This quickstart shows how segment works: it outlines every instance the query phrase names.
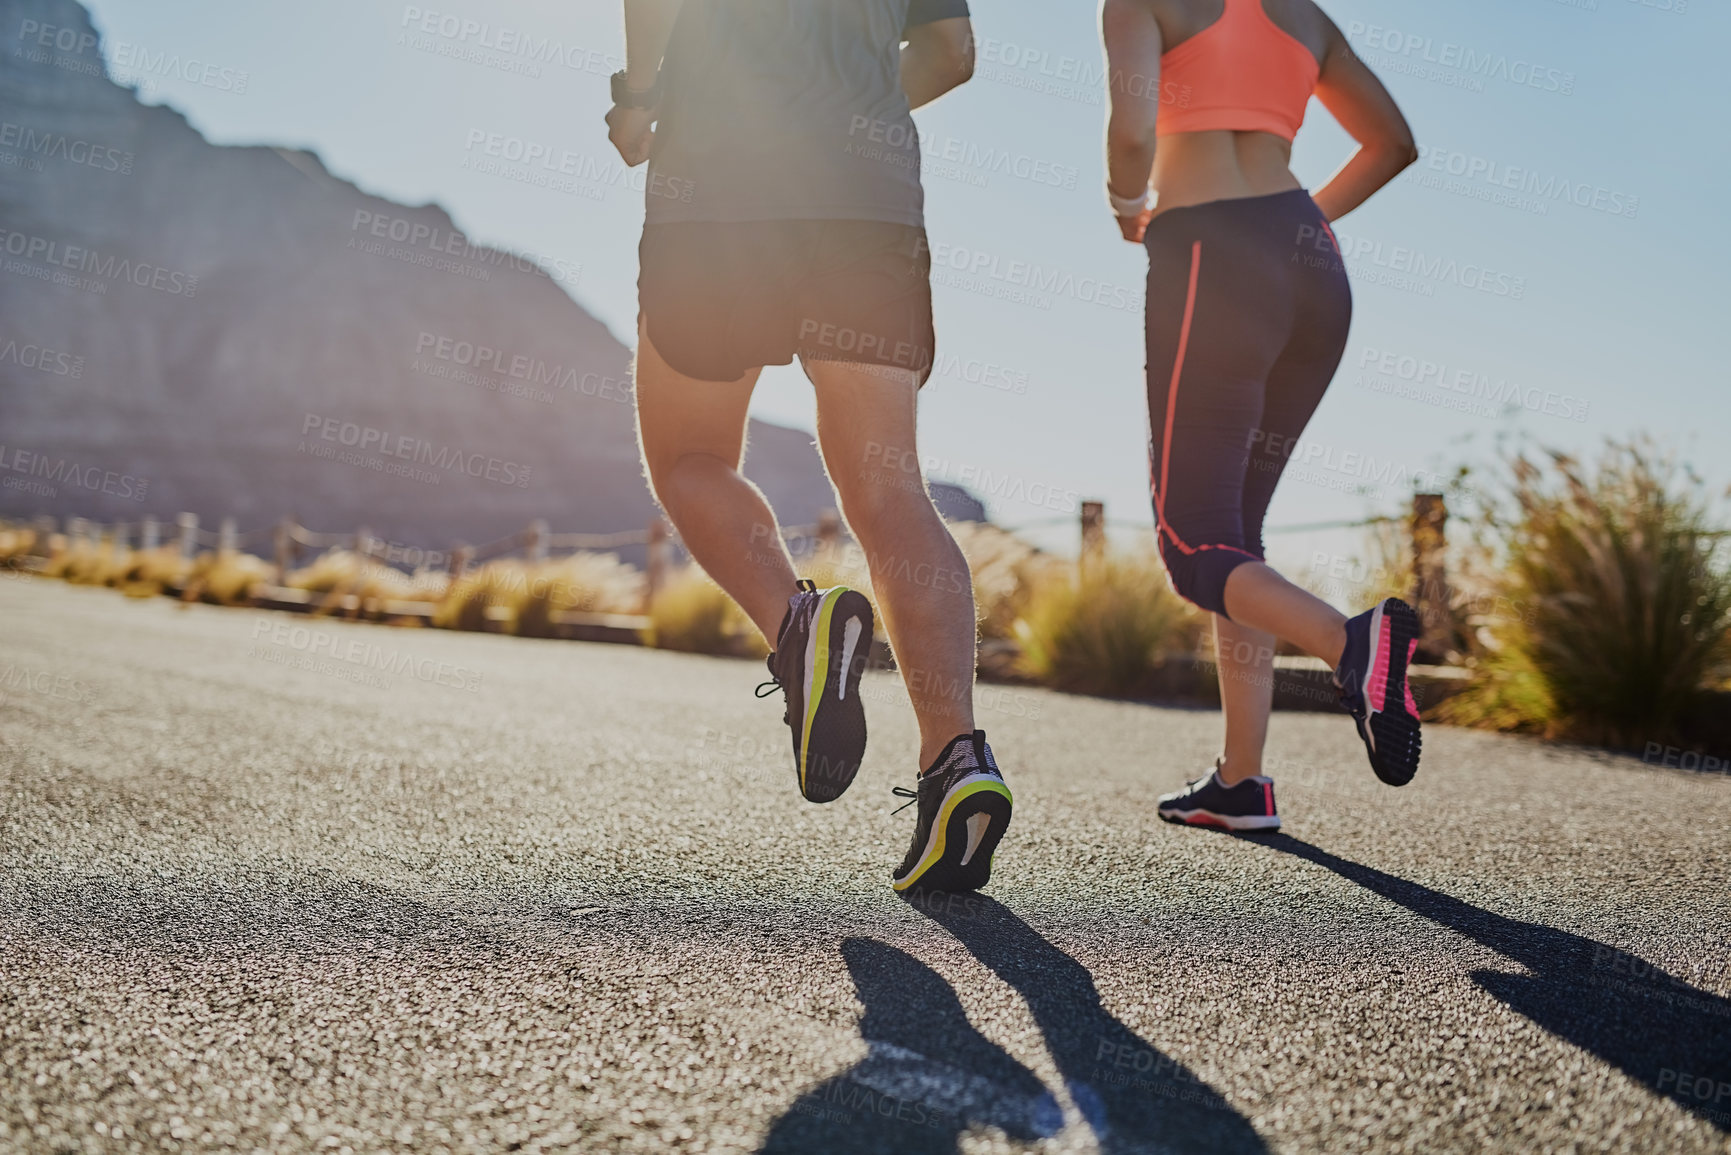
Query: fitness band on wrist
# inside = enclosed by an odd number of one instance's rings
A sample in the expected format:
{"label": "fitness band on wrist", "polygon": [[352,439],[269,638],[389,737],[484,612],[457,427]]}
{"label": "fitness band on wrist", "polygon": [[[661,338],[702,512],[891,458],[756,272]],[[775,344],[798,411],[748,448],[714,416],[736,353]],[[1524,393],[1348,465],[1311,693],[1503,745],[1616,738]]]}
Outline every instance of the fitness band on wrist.
{"label": "fitness band on wrist", "polygon": [[652,86],[647,90],[632,89],[627,82],[627,73],[623,70],[613,74],[611,78],[611,96],[615,106],[623,108],[639,110],[652,110],[657,106],[661,94],[662,78],[659,71]]}
{"label": "fitness band on wrist", "polygon": [[1151,201],[1151,190],[1145,187],[1139,197],[1129,198],[1121,197],[1114,193],[1108,183],[1106,187],[1107,199],[1115,215],[1121,218],[1137,217],[1146,209]]}

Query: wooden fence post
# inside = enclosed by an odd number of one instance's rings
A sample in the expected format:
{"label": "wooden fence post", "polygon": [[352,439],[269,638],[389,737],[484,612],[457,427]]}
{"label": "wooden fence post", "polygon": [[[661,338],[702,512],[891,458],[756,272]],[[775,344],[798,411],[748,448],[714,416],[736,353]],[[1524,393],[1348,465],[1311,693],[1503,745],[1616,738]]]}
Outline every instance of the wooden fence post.
{"label": "wooden fence post", "polygon": [[665,584],[669,547],[669,526],[664,519],[657,517],[649,525],[643,603],[644,613],[649,612],[657,595]]}
{"label": "wooden fence post", "polygon": [[363,525],[357,529],[355,536],[354,552],[364,561],[371,557],[374,547],[374,539],[369,527]]}
{"label": "wooden fence post", "polygon": [[1420,653],[1432,662],[1440,661],[1455,645],[1450,591],[1446,572],[1446,532],[1447,512],[1444,494],[1414,494],[1411,527],[1413,555],[1413,603],[1421,624]]}
{"label": "wooden fence post", "polygon": [[130,532],[130,525],[123,521],[115,523],[111,531],[111,548],[116,555],[129,550]]}
{"label": "wooden fence post", "polygon": [[273,535],[273,550],[275,570],[274,584],[279,588],[285,586],[288,573],[294,561],[294,524],[292,519],[285,517],[278,522]]}
{"label": "wooden fence post", "polygon": [[57,529],[56,519],[48,515],[39,515],[32,523],[35,535],[30,552],[30,556],[45,558],[49,556],[51,551],[50,542]]}
{"label": "wooden fence post", "polygon": [[839,512],[834,509],[826,509],[819,516],[812,560],[817,561],[819,557],[832,564],[839,564],[839,542],[842,524]]}
{"label": "wooden fence post", "polygon": [[548,554],[549,525],[544,519],[536,519],[527,526],[525,537],[525,553],[527,560],[533,563],[546,562]]}
{"label": "wooden fence post", "polygon": [[183,560],[190,561],[195,557],[197,550],[197,538],[199,519],[195,513],[183,512],[177,516],[178,547]]}
{"label": "wooden fence post", "polygon": [[222,519],[219,528],[219,552],[223,554],[232,554],[237,549],[238,541],[238,530],[235,518],[229,516]]}
{"label": "wooden fence post", "polygon": [[160,525],[155,516],[143,518],[140,540],[140,550],[145,552],[152,551],[158,548],[160,544]]}
{"label": "wooden fence post", "polygon": [[452,549],[449,561],[449,575],[452,582],[459,580],[464,576],[472,557],[472,547],[465,544],[457,544]]}
{"label": "wooden fence post", "polygon": [[1085,570],[1095,566],[1104,559],[1106,545],[1104,503],[1100,501],[1084,501],[1081,506],[1080,518],[1081,538],[1081,550],[1078,568]]}

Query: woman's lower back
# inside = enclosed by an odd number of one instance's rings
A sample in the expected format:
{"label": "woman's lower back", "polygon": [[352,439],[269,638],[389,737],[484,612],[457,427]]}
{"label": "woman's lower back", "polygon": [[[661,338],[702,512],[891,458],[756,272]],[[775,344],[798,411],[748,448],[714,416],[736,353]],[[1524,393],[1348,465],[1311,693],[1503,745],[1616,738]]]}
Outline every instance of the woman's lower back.
{"label": "woman's lower back", "polygon": [[1290,144],[1274,134],[1259,132],[1208,131],[1176,134],[1161,138],[1155,154],[1152,184],[1158,195],[1153,209],[1156,215],[1171,209],[1222,200],[1271,195],[1303,187],[1290,170]]}

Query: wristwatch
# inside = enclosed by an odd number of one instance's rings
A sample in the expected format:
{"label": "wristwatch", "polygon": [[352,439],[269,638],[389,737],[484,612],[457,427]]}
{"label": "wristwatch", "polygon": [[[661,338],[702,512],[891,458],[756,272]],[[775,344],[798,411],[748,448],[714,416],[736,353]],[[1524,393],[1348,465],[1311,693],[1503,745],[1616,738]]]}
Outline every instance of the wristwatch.
{"label": "wristwatch", "polygon": [[614,105],[622,108],[638,110],[651,110],[657,106],[661,92],[661,76],[659,72],[651,88],[646,91],[632,89],[627,83],[627,73],[622,70],[613,74],[611,78],[611,94]]}

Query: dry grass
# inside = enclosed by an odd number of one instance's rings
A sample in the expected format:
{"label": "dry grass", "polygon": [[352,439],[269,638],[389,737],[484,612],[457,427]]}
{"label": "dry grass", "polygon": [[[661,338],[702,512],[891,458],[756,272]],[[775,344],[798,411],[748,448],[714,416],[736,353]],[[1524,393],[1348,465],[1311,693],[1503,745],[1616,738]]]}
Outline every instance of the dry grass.
{"label": "dry grass", "polygon": [[760,658],[769,652],[769,646],[755,626],[739,607],[697,566],[691,565],[674,574],[657,594],[650,607],[650,625],[645,642],[655,647],[686,652]]}
{"label": "dry grass", "polygon": [[425,570],[409,575],[393,567],[350,550],[334,549],[323,554],[308,565],[287,575],[285,581],[288,587],[326,596],[322,610],[335,610],[347,596],[355,596],[362,611],[376,612],[384,601],[437,602],[446,595],[448,583],[446,575],[439,571]]}
{"label": "dry grass", "polygon": [[274,568],[271,563],[249,554],[230,550],[202,553],[193,562],[182,595],[184,601],[197,600],[220,605],[235,606],[248,604],[274,576]]}
{"label": "dry grass", "polygon": [[127,567],[130,551],[116,548],[110,540],[93,541],[87,538],[79,538],[54,551],[42,573],[46,576],[59,578],[72,584],[109,586],[117,584]]}
{"label": "dry grass", "polygon": [[487,609],[494,604],[507,604],[515,584],[503,566],[495,562],[470,571],[451,583],[446,595],[434,611],[433,624],[441,628],[475,631],[487,629]]}
{"label": "dry grass", "polygon": [[1410,525],[1404,520],[1375,522],[1365,528],[1362,550],[1354,555],[1337,559],[1341,563],[1336,570],[1308,570],[1295,582],[1318,597],[1351,608],[1348,612],[1355,612],[1389,597],[1411,598],[1415,580],[1414,576]]}
{"label": "dry grass", "polygon": [[34,528],[0,525],[0,568],[8,568],[16,566],[35,549],[38,538],[37,532]]}
{"label": "dry grass", "polygon": [[1446,705],[1444,716],[1453,721],[1629,748],[1678,737],[1679,725],[1707,692],[1731,679],[1731,567],[1718,545],[1702,485],[1645,445],[1612,443],[1592,472],[1568,456],[1553,452],[1546,463],[1519,456],[1510,461],[1512,509],[1490,511],[1499,546],[1490,556],[1483,582],[1510,611],[1478,626],[1471,662],[1477,676],[1469,688]]}
{"label": "dry grass", "polygon": [[553,614],[562,613],[607,614],[635,614],[642,600],[643,577],[639,571],[612,554],[580,552],[556,560],[520,566],[517,580],[511,583],[513,616],[511,632],[526,636],[553,636],[554,630]]}
{"label": "dry grass", "polygon": [[192,563],[182,556],[178,546],[166,545],[147,550],[131,551],[129,562],[117,586],[130,597],[159,596],[167,587],[181,588],[187,583],[193,567]]}
{"label": "dry grass", "polygon": [[1038,589],[1049,587],[1052,583],[1067,580],[1074,567],[1073,563],[1044,552],[1004,529],[982,523],[960,523],[949,526],[967,560],[972,574],[980,636],[984,642],[1014,639],[1016,621],[1023,616]]}
{"label": "dry grass", "polygon": [[1133,695],[1148,684],[1168,652],[1196,652],[1204,623],[1203,616],[1173,591],[1157,556],[1150,551],[1108,557],[1082,568],[1081,574],[1052,574],[1035,586],[1013,628],[1022,649],[1021,668],[1025,674],[1047,685],[1074,692],[1119,696]]}
{"label": "dry grass", "polygon": [[611,554],[579,553],[540,564],[505,558],[485,564],[454,582],[435,611],[434,624],[446,628],[476,630],[487,628],[488,611],[496,606],[504,611],[503,630],[525,636],[552,636],[554,613],[632,614],[640,607],[642,583],[640,572]]}

